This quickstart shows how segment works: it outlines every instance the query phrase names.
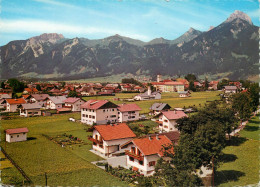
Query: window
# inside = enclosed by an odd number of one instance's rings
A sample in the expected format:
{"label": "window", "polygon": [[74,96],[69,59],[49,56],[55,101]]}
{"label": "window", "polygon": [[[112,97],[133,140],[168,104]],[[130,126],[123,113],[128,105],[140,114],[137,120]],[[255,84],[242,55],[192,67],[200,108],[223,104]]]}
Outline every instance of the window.
{"label": "window", "polygon": [[89,118],[92,118],[91,114],[90,116],[89,114]]}
{"label": "window", "polygon": [[13,136],[10,137],[13,138]]}
{"label": "window", "polygon": [[132,111],[132,113],[135,113],[135,111]]}
{"label": "window", "polygon": [[95,135],[95,139],[98,140],[98,135]]}
{"label": "window", "polygon": [[97,145],[94,141],[93,144],[93,145]]}
{"label": "window", "polygon": [[128,114],[131,114],[131,112],[128,112]]}
{"label": "window", "polygon": [[131,153],[135,153],[135,147],[131,147]]}
{"label": "window", "polygon": [[120,112],[117,113],[120,114]]}
{"label": "window", "polygon": [[130,161],[134,161],[134,158],[133,157],[129,157]]}
{"label": "window", "polygon": [[16,136],[19,137],[19,135]]}
{"label": "window", "polygon": [[105,110],[102,111],[105,112]]}
{"label": "window", "polygon": [[92,119],[95,119],[95,116],[92,116]]}
{"label": "window", "polygon": [[164,125],[164,128],[168,128],[168,126],[166,125]]}
{"label": "window", "polygon": [[116,117],[116,115],[112,115],[109,117],[114,118]]}
{"label": "window", "polygon": [[164,120],[164,122],[168,122],[168,120]]}
{"label": "window", "polygon": [[25,135],[25,133],[22,134]]}
{"label": "window", "polygon": [[131,116],[128,116],[128,119],[131,119]]}
{"label": "window", "polygon": [[103,145],[101,144],[98,145],[100,146],[98,147],[103,148]]}
{"label": "window", "polygon": [[154,166],[155,166],[156,162],[155,161],[151,161],[150,163],[149,161],[149,167]]}
{"label": "window", "polygon": [[135,116],[132,116],[132,118],[135,118]]}
{"label": "window", "polygon": [[111,110],[114,111],[114,109]]}
{"label": "window", "polygon": [[84,115],[86,116],[87,119],[88,117],[88,115]]}
{"label": "window", "polygon": [[143,161],[139,161],[140,166],[141,165],[144,165]]}
{"label": "window", "polygon": [[85,114],[83,114],[82,117],[85,117]]}

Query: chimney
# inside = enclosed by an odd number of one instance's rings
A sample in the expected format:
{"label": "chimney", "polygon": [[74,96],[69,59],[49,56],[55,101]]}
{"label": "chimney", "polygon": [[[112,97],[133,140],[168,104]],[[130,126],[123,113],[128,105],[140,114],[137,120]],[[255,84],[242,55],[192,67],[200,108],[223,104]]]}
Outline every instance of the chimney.
{"label": "chimney", "polygon": [[150,134],[149,137],[150,142],[152,139]]}
{"label": "chimney", "polygon": [[159,136],[160,135],[156,134],[156,139],[159,140]]}
{"label": "chimney", "polygon": [[148,95],[151,95],[151,88],[152,87],[148,86]]}

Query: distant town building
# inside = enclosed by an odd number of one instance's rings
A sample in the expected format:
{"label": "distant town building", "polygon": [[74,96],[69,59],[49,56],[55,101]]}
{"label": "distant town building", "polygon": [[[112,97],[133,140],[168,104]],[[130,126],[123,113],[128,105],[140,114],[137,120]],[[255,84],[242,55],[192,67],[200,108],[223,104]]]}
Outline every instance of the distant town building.
{"label": "distant town building", "polygon": [[85,101],[79,98],[76,98],[70,97],[64,100],[65,105],[64,106],[65,108],[69,108],[72,109],[70,110],[74,112],[77,111],[81,111],[81,105],[85,103]]}
{"label": "distant town building", "polygon": [[6,105],[6,111],[9,112],[16,112],[18,108],[19,105],[24,104],[27,102],[23,99],[25,98],[19,98],[17,99],[5,99]]}
{"label": "distant town building", "polygon": [[25,104],[21,104],[23,105],[19,106],[20,112],[20,116],[26,117],[37,116],[41,116],[41,110],[39,110],[43,107],[38,103],[27,103]]}
{"label": "distant town building", "polygon": [[163,111],[165,111],[170,110],[171,106],[169,104],[165,103],[154,103],[150,108],[152,116],[153,115],[157,115],[161,113]]}
{"label": "distant town building", "polygon": [[152,92],[150,87],[148,87],[148,91],[144,93],[138,95],[134,97],[134,100],[141,100],[139,101],[144,100],[150,100],[157,99],[161,99],[161,93],[159,91],[153,92]]}
{"label": "distant town building", "polygon": [[67,99],[66,98],[65,96],[49,96],[46,100],[46,108],[49,109],[57,109],[62,108],[65,103],[63,102]]}

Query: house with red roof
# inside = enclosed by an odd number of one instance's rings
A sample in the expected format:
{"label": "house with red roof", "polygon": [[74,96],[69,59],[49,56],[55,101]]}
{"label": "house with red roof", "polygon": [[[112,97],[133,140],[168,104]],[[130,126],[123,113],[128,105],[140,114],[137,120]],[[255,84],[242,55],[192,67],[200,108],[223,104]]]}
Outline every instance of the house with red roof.
{"label": "house with red roof", "polygon": [[131,104],[127,104],[123,103],[124,104],[120,104],[118,105],[118,109],[119,119],[118,117],[119,122],[123,122],[134,121],[139,120],[140,115],[139,114],[140,110],[141,112],[141,108],[136,104],[135,103]]}
{"label": "house with red roof", "polygon": [[19,98],[17,99],[5,99],[6,105],[6,111],[11,112],[16,112],[18,108],[18,106],[22,105],[20,104],[25,104],[26,102],[24,98]]}
{"label": "house with red roof", "polygon": [[65,103],[63,102],[67,99],[66,98],[65,96],[50,96],[44,100],[46,100],[46,108],[49,109],[58,109],[63,108],[63,107]]}
{"label": "house with red roof", "polygon": [[[124,152],[127,156],[126,163],[128,167],[132,167],[133,171],[138,171],[146,176],[152,175],[154,174],[155,166],[159,158],[160,158],[164,157],[163,150],[163,146],[165,146],[172,145],[172,141],[165,135],[157,134],[155,135],[150,135],[143,137],[134,139],[122,145],[121,148],[128,149]],[[173,153],[173,148],[169,150],[169,151]]]}
{"label": "house with red roof", "polygon": [[91,125],[95,124],[94,123],[98,124],[102,124],[113,123],[118,122],[118,106],[115,104],[107,100],[95,100],[91,99],[81,105],[81,122],[84,123]]}
{"label": "house with red roof", "polygon": [[33,94],[38,93],[38,90],[35,88],[25,88],[23,92],[25,94]]}
{"label": "house with red roof", "polygon": [[17,128],[15,129],[7,129],[5,130],[6,136],[6,142],[10,142],[9,143],[13,142],[26,141],[27,139],[27,133],[29,132],[27,128]]}
{"label": "house with red roof", "polygon": [[97,151],[99,153],[103,154],[104,156],[108,156],[115,153],[124,152],[124,148],[123,150],[120,146],[130,141],[134,138],[136,137],[136,136],[130,128],[124,123],[114,123],[116,124],[96,125],[89,129],[93,131],[93,135],[88,137],[89,140],[92,141],[93,150]]}
{"label": "house with red roof", "polygon": [[177,127],[175,126],[177,125],[176,120],[177,120],[184,117],[188,117],[183,111],[179,111],[175,110],[173,111],[166,111],[162,112],[162,113],[159,117],[159,128],[160,132],[167,132],[174,131],[178,131]]}
{"label": "house with red roof", "polygon": [[67,108],[71,108],[71,111],[75,112],[76,111],[81,111],[81,105],[85,103],[85,101],[79,98],[70,97],[68,98],[65,100],[64,99],[65,106],[63,107]]}

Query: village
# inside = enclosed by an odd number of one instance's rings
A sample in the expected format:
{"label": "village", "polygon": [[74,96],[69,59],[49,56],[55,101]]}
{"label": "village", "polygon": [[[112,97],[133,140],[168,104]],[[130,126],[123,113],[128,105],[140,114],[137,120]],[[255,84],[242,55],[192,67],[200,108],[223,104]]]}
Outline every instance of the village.
{"label": "village", "polygon": [[[197,80],[188,76],[189,80],[183,78],[163,80],[161,75],[157,75],[157,79],[152,82],[140,82],[133,79],[123,79],[121,83],[98,83],[40,82],[23,83],[15,79],[7,80],[1,84],[0,97],[1,116],[2,124],[1,130],[4,134],[1,145],[2,151],[11,161],[24,177],[23,182],[35,183],[44,185],[43,179],[45,174],[46,184],[49,179],[55,185],[61,178],[51,179],[52,167],[44,165],[48,171],[41,172],[39,163],[33,163],[29,169],[18,157],[19,152],[31,157],[29,152],[20,151],[34,142],[46,138],[48,142],[40,145],[49,149],[48,145],[53,142],[59,145],[61,149],[67,149],[75,156],[79,156],[88,161],[88,167],[95,167],[113,175],[128,183],[138,184],[138,178],[153,176],[156,172],[156,165],[159,159],[167,160],[172,159],[164,154],[163,147],[171,145],[178,146],[181,135],[181,128],[177,122],[197,114],[199,110],[213,102],[222,102],[228,104],[232,103],[232,98],[236,93],[249,93],[248,82],[230,81],[226,80],[218,81]],[[197,174],[202,180],[204,185],[212,185],[212,178],[213,172],[212,168],[201,166]],[[226,138],[230,135],[236,137],[245,126],[246,117],[243,122],[226,133]],[[23,84],[24,88],[14,92],[18,84]],[[33,167],[41,180],[31,174]],[[173,154],[175,149],[173,147],[168,150]],[[93,184],[98,181],[95,180],[87,184]],[[42,151],[37,154],[44,154]],[[47,181],[47,175],[50,177]]]}

